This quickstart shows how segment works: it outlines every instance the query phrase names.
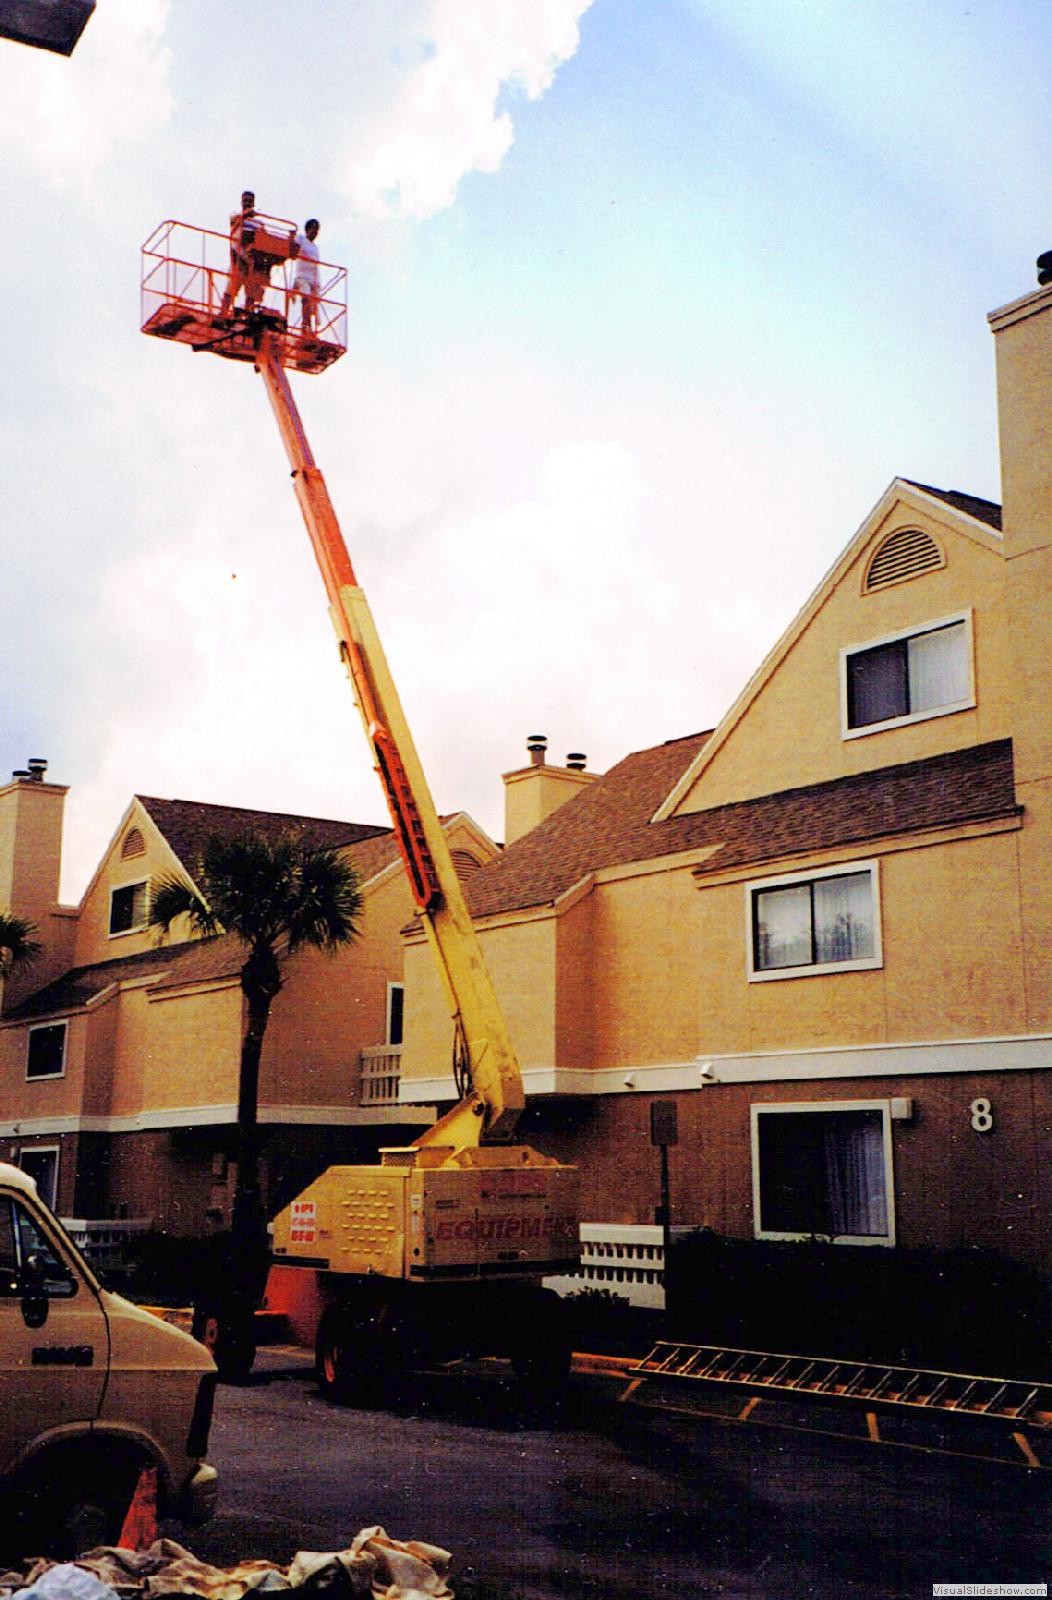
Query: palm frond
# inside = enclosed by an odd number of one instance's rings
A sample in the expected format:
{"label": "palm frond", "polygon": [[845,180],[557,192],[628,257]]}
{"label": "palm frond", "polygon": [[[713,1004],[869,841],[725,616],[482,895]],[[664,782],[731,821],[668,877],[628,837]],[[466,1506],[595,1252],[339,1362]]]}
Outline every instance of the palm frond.
{"label": "palm frond", "polygon": [[7,976],[16,968],[28,964],[42,951],[42,945],[33,937],[37,931],[36,925],[29,920],[5,913],[0,913],[0,976]]}
{"label": "palm frond", "polygon": [[194,934],[205,939],[214,938],[223,930],[213,909],[188,879],[177,875],[171,875],[160,880],[155,886],[151,900],[150,922],[159,932],[162,938],[170,932],[173,922],[185,915]]}
{"label": "palm frond", "polygon": [[299,857],[296,905],[288,924],[288,948],[290,955],[305,945],[333,953],[359,936],[362,901],[359,876],[350,864],[334,850],[302,850]]}

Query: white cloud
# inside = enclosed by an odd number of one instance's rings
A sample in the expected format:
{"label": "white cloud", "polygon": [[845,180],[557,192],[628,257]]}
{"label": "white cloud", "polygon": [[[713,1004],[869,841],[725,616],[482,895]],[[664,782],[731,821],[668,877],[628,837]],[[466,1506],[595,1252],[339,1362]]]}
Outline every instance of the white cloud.
{"label": "white cloud", "polygon": [[0,140],[8,162],[35,172],[56,188],[90,180],[118,144],[146,136],[164,123],[171,113],[172,101],[168,78],[169,53],[162,43],[171,0],[101,0],[70,60],[43,51],[5,43],[1,44]]}
{"label": "white cloud", "polygon": [[356,210],[367,216],[424,220],[453,203],[460,181],[468,172],[496,172],[512,144],[514,133],[511,115],[497,106],[507,86],[520,87],[530,99],[537,99],[551,84],[558,66],[574,55],[579,43],[579,20],[592,0],[489,0],[485,6],[464,5],[461,0],[436,0],[426,31],[422,57],[404,79],[394,104],[374,129],[363,153],[349,158],[342,177]]}

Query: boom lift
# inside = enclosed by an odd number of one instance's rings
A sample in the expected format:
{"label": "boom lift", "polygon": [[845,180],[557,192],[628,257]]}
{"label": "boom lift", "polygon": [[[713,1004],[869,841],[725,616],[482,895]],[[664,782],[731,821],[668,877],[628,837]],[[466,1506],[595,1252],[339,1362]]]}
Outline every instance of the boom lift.
{"label": "boom lift", "polygon": [[319,1384],[333,1398],[348,1399],[383,1370],[472,1354],[510,1355],[523,1379],[544,1390],[563,1380],[570,1359],[556,1296],[541,1287],[542,1277],[573,1270],[579,1254],[577,1170],[513,1141],[524,1099],[521,1073],[364,592],[358,584],[322,473],[316,465],[285,369],[322,372],[346,350],[345,272],[322,263],[313,327],[297,326],[288,280],[274,284],[272,273],[292,257],[293,224],[266,217],[260,230],[268,256],[259,267],[270,283],[259,302],[243,310],[223,305],[229,279],[228,238],[168,220],[143,245],[142,331],[253,365],[263,379],[291,468],[293,484],[327,594],[330,616],[385,795],[412,895],[440,976],[453,1024],[457,1105],[408,1147],[382,1150],[380,1165],[330,1167],[273,1220],[274,1261],[309,1274],[318,1316],[316,1347]]}

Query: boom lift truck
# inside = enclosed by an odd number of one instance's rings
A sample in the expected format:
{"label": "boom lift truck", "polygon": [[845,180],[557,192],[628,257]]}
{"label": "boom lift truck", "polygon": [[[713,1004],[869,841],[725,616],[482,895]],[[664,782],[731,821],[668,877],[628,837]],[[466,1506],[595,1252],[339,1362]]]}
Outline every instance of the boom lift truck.
{"label": "boom lift truck", "polygon": [[292,471],[293,484],[326,590],[331,618],[386,798],[412,894],[445,992],[454,1032],[454,1078],[461,1101],[409,1147],[381,1151],[380,1165],[330,1167],[273,1221],[274,1261],[310,1275],[309,1286],[317,1311],[316,1357],[319,1385],[332,1399],[350,1400],[381,1373],[470,1354],[509,1356],[526,1385],[548,1392],[563,1381],[570,1361],[557,1297],[540,1285],[544,1276],[573,1270],[579,1255],[577,1170],[513,1141],[524,1099],[521,1073],[365,596],[356,578],[321,471],[315,463],[285,370],[321,372],[346,352],[345,269],[322,264],[313,327],[298,325],[288,282],[293,224],[257,216],[266,289],[259,303],[241,311],[223,306],[229,271],[228,238],[174,221],[163,222],[143,247],[142,332],[254,365],[265,385]]}

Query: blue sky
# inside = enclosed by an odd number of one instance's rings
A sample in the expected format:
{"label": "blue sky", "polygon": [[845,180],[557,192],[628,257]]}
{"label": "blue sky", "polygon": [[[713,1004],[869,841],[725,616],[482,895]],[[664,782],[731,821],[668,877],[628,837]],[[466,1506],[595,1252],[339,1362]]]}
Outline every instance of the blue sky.
{"label": "blue sky", "polygon": [[1035,0],[374,0],[227,0],[103,0],[70,61],[0,42],[0,145],[13,244],[0,259],[8,380],[1,393],[3,750],[8,771],[41,754],[70,788],[65,895],[75,899],[134,791],[382,822],[385,813],[344,681],[263,388],[250,372],[138,334],[138,247],[164,216],[220,229],[246,182],[275,214],[321,217],[323,255],[349,266],[351,352],[325,377],[296,380],[297,395],[443,810],[464,808],[501,835],[501,773],[522,764],[527,733],[546,731],[555,759],[581,748],[600,771],[629,750],[714,723],[895,474],[998,497],[993,357],[985,313],[1032,288],[1034,256],[1052,243],[1048,103],[1052,15]]}

